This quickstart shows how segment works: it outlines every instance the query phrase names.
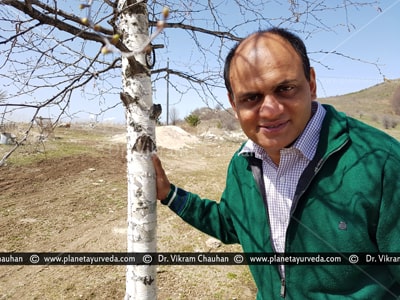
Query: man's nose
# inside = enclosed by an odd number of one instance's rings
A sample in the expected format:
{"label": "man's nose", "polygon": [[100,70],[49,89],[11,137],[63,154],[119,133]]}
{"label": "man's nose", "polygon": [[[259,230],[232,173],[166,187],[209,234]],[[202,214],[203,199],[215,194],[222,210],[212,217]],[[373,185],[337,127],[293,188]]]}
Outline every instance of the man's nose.
{"label": "man's nose", "polygon": [[283,109],[283,106],[274,95],[266,95],[264,98],[260,108],[260,115],[264,117],[271,118],[272,118],[282,113]]}

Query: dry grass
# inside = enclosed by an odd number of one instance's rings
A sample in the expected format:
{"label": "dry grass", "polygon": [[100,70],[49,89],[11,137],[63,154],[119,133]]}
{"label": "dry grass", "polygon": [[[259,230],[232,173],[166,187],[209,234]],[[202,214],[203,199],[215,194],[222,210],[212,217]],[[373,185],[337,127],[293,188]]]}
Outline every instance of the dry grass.
{"label": "dry grass", "polygon": [[[109,144],[110,131],[106,129],[71,128],[56,130],[54,139],[46,141],[47,156],[28,149],[31,144],[22,147],[0,172],[0,231],[4,233],[0,238],[1,251],[72,252],[76,251],[91,252],[103,251],[122,252],[126,251],[126,177],[125,148],[123,144]],[[122,299],[125,291],[125,270],[124,266],[2,266],[0,273],[0,299]],[[159,266],[158,271],[158,299],[255,299],[255,286],[246,266]],[[230,142],[195,143],[192,148],[178,150],[160,149],[159,154],[173,182],[209,198],[218,199],[223,189],[228,161],[238,145]],[[187,252],[200,251],[233,252],[241,250],[239,245],[222,246],[212,250],[205,244],[209,237],[188,225],[165,207],[160,205],[158,211],[158,249],[162,252]],[[1,145],[1,150],[9,146]]]}

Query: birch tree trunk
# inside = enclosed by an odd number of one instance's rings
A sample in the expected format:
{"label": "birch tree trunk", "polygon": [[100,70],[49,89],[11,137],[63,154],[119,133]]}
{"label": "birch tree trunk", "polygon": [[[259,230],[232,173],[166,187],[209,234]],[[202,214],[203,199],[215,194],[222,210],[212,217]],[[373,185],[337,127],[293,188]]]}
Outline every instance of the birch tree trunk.
{"label": "birch tree trunk", "polygon": [[[152,103],[152,94],[150,71],[146,65],[144,53],[140,52],[131,57],[122,56],[122,67],[123,89],[121,97],[126,109],[127,143],[128,212],[127,252],[156,252],[156,194],[154,169],[151,160],[151,153],[156,150],[155,141],[155,126],[156,112]],[[141,1],[118,0],[118,6],[120,14],[120,21],[119,25],[122,41],[130,50],[135,52],[149,41],[147,2]],[[126,289],[125,300],[132,299],[156,299],[156,267],[152,265],[128,265],[126,271]]]}

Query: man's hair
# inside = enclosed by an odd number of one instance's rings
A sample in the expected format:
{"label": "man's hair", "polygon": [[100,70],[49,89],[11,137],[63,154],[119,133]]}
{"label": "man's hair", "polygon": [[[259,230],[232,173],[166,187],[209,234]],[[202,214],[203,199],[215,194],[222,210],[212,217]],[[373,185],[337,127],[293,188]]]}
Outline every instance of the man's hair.
{"label": "man's hair", "polygon": [[[285,29],[274,27],[256,32],[255,34],[260,35],[267,33],[278,35],[289,43],[300,57],[302,61],[304,73],[307,80],[310,81],[310,62],[307,53],[306,47],[302,39],[295,34]],[[235,54],[237,49],[246,38],[239,42],[231,49],[226,58],[225,62],[224,71],[224,75],[225,85],[227,90],[229,94],[233,97],[233,92],[230,80],[230,69],[232,60]]]}

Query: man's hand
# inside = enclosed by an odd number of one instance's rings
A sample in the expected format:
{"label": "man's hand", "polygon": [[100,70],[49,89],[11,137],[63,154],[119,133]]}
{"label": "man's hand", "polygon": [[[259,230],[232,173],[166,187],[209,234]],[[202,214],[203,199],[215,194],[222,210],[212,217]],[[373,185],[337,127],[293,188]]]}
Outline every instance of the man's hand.
{"label": "man's hand", "polygon": [[155,153],[152,157],[153,164],[155,169],[156,177],[157,195],[157,199],[162,200],[163,200],[167,197],[170,190],[170,183],[167,177],[163,168],[160,160],[156,154]]}

